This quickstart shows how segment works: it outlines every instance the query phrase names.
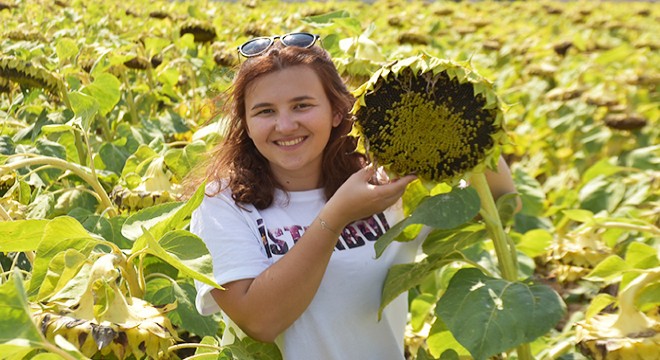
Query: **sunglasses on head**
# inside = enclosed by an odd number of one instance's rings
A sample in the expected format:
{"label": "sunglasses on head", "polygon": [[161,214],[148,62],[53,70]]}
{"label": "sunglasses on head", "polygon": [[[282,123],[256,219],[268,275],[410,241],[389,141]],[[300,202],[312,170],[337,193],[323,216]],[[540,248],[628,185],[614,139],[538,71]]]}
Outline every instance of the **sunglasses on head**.
{"label": "sunglasses on head", "polygon": [[272,46],[277,38],[285,46],[292,46],[304,48],[308,48],[314,45],[321,36],[313,34],[301,32],[287,34],[269,37],[260,37],[249,40],[238,47],[238,52],[245,57],[254,57],[262,54]]}

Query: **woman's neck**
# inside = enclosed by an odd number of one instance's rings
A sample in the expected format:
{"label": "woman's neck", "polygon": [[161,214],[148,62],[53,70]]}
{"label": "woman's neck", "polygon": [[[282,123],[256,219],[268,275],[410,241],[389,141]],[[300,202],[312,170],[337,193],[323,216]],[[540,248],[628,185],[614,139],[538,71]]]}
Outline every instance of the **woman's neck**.
{"label": "woman's neck", "polygon": [[301,191],[317,189],[321,187],[322,170],[318,168],[318,171],[313,171],[311,172],[307,171],[303,173],[292,172],[288,172],[284,174],[274,174],[275,178],[284,191]]}

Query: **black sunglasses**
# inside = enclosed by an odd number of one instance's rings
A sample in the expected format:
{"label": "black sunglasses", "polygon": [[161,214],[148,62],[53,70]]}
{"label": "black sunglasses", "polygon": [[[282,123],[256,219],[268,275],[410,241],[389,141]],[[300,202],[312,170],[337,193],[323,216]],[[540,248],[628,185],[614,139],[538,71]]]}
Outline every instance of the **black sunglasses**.
{"label": "black sunglasses", "polygon": [[238,52],[245,57],[254,57],[262,54],[272,46],[277,38],[279,39],[284,46],[292,46],[304,48],[308,48],[314,45],[321,36],[313,34],[301,32],[287,34],[269,37],[260,37],[249,40],[238,47]]}

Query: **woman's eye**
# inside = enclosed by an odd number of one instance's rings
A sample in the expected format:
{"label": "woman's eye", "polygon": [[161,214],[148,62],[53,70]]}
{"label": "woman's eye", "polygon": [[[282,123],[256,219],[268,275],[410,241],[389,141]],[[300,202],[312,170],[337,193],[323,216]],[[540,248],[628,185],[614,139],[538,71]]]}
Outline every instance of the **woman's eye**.
{"label": "woman's eye", "polygon": [[306,103],[299,103],[301,104],[296,104],[294,108],[298,109],[302,109],[307,108],[312,106],[312,104]]}
{"label": "woman's eye", "polygon": [[274,111],[271,109],[263,109],[254,114],[254,116],[265,115],[272,113]]}

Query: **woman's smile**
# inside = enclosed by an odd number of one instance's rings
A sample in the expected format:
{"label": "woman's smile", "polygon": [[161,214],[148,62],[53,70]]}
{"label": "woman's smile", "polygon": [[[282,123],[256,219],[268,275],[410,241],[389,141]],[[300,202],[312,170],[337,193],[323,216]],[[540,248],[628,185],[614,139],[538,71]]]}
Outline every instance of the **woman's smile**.
{"label": "woman's smile", "polygon": [[293,139],[287,140],[281,140],[275,141],[276,144],[283,147],[291,147],[298,144],[302,143],[305,139],[305,137],[298,137]]}

